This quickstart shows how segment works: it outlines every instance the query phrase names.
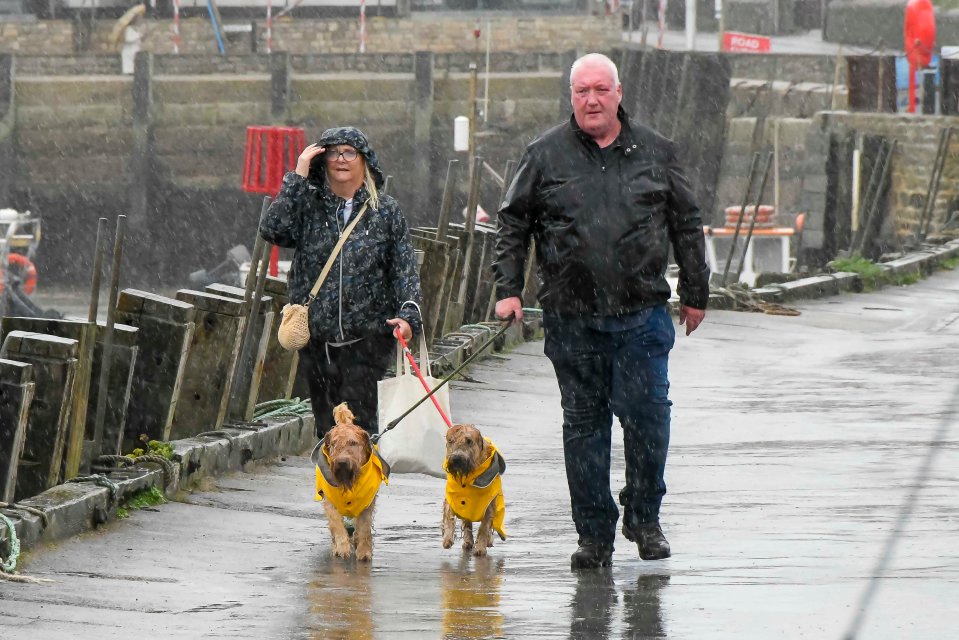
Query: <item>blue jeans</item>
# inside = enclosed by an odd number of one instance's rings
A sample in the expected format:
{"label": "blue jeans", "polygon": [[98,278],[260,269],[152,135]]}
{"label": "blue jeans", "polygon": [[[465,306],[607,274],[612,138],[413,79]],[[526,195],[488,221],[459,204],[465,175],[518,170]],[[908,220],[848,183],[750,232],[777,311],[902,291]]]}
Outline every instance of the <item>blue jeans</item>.
{"label": "blue jeans", "polygon": [[631,529],[658,520],[662,498],[666,491],[664,476],[669,437],[671,403],[668,398],[668,354],[674,343],[675,331],[667,309],[665,305],[648,308],[626,318],[595,318],[565,317],[548,314],[544,316],[545,352],[555,369],[561,393],[564,421],[563,428],[565,463],[572,507],[572,515],[580,540],[613,544],[619,513],[610,491],[610,449],[612,416],[617,415],[624,430],[626,485],[618,496],[624,509],[624,528]]}

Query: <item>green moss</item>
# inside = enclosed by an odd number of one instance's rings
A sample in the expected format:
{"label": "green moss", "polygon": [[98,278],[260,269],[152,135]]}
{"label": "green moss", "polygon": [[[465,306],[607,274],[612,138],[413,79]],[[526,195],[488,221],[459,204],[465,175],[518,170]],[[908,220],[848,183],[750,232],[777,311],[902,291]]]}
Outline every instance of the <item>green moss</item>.
{"label": "green moss", "polygon": [[953,270],[959,267],[959,257],[944,260],[938,264],[941,270]]}
{"label": "green moss", "polygon": [[127,457],[136,458],[143,455],[156,455],[172,461],[174,457],[174,451],[171,443],[154,440],[148,440],[145,435],[140,438],[141,442],[146,442],[146,449],[142,448],[137,448],[127,454]]}
{"label": "green moss", "polygon": [[156,506],[167,502],[162,491],[156,485],[136,493],[127,500],[124,505],[129,509],[133,510],[151,506]]}
{"label": "green moss", "polygon": [[911,273],[890,277],[891,283],[900,286],[915,284],[921,280],[921,276],[917,273]]}
{"label": "green moss", "polygon": [[116,513],[118,519],[124,519],[130,516],[133,511],[147,507],[155,506],[166,503],[167,501],[161,489],[155,486],[140,491],[132,495],[122,504],[117,509]]}
{"label": "green moss", "polygon": [[836,272],[850,272],[858,274],[863,281],[863,291],[873,291],[885,284],[884,272],[880,266],[869,260],[859,255],[854,255],[848,257],[838,258],[830,263],[832,270]]}

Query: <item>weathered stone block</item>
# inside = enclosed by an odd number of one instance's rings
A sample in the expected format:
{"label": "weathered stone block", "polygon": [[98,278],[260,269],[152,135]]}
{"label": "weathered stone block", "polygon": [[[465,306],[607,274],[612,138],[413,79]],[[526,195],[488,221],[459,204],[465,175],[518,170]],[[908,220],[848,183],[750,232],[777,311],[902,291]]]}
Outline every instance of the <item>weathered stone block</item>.
{"label": "weathered stone block", "polygon": [[28,413],[34,394],[35,386],[31,364],[9,360],[0,359],[0,501],[9,503],[13,501],[14,497],[18,467],[26,439]]}
{"label": "weathered stone block", "polygon": [[84,426],[88,409],[87,399],[91,381],[91,370],[94,335],[93,325],[87,322],[70,320],[16,317],[5,317],[0,324],[0,339],[8,333],[15,330],[49,335],[76,340],[78,344],[78,363],[75,386],[76,390],[72,397],[72,407],[66,442],[63,475],[66,480],[81,474]]}
{"label": "weathered stone block", "polygon": [[12,331],[5,337],[0,353],[0,357],[34,365],[35,396],[30,409],[26,438],[17,475],[15,499],[33,496],[59,483],[73,399],[78,362],[78,341],[70,339],[21,331]]}
{"label": "weathered stone block", "polygon": [[[115,323],[113,328],[112,353],[109,376],[107,380],[107,399],[99,453],[103,455],[120,455],[124,448],[129,451],[141,444],[135,443],[136,433],[126,433],[127,418],[136,362],[139,350],[138,341],[139,330],[133,326]],[[86,424],[86,442],[92,444],[94,438],[101,369],[103,365],[103,352],[106,334],[106,323],[98,323],[96,344],[93,356],[92,373]]]}
{"label": "weathered stone block", "polygon": [[[248,332],[248,339],[250,343],[246,348],[246,358],[237,367],[227,414],[231,418],[247,421],[252,420],[263,376],[263,368],[274,325],[274,314],[271,296],[263,295],[257,316],[253,319],[253,323]],[[212,293],[242,300],[245,296],[245,289],[223,284],[211,284],[205,289]],[[244,312],[249,323],[249,309],[245,307]]]}
{"label": "weathered stone block", "polygon": [[193,305],[170,298],[128,288],[120,293],[115,321],[139,328],[137,340],[138,354],[135,364],[127,416],[127,435],[135,439],[144,433],[150,439],[165,441],[169,438],[194,329],[195,311]]}
{"label": "weathered stone block", "polygon": [[245,304],[242,300],[191,290],[181,290],[176,293],[177,300],[193,305],[196,311],[196,326],[191,341],[180,393],[172,425],[171,436],[177,439],[220,428],[226,416],[235,367],[239,352],[242,333],[246,323]]}

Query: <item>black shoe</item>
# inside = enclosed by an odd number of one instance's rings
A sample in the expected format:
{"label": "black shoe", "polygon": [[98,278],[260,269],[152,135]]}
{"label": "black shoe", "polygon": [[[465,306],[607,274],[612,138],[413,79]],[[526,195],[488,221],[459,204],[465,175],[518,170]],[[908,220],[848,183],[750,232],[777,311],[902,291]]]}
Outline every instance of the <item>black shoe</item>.
{"label": "black shoe", "polygon": [[659,522],[654,523],[643,524],[633,529],[624,526],[622,531],[624,536],[629,540],[636,543],[642,560],[657,560],[671,557],[670,545],[663,535]]}
{"label": "black shoe", "polygon": [[612,554],[614,549],[612,545],[608,544],[591,541],[583,541],[571,557],[571,569],[592,569],[611,566],[612,562]]}

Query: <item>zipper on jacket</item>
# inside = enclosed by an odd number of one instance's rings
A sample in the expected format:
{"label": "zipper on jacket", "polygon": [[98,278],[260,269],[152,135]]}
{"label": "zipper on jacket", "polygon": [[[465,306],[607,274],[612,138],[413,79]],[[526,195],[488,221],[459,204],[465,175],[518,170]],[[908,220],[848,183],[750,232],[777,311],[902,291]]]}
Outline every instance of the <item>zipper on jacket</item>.
{"label": "zipper on jacket", "polygon": [[[338,323],[340,334],[340,341],[345,341],[345,336],[342,323],[343,315],[343,265],[346,248],[345,242],[339,255],[339,282],[338,305]],[[345,226],[341,223],[340,214],[340,210],[342,205],[338,204],[335,213],[335,218],[340,237],[342,237]],[[345,206],[345,199],[343,203]]]}

